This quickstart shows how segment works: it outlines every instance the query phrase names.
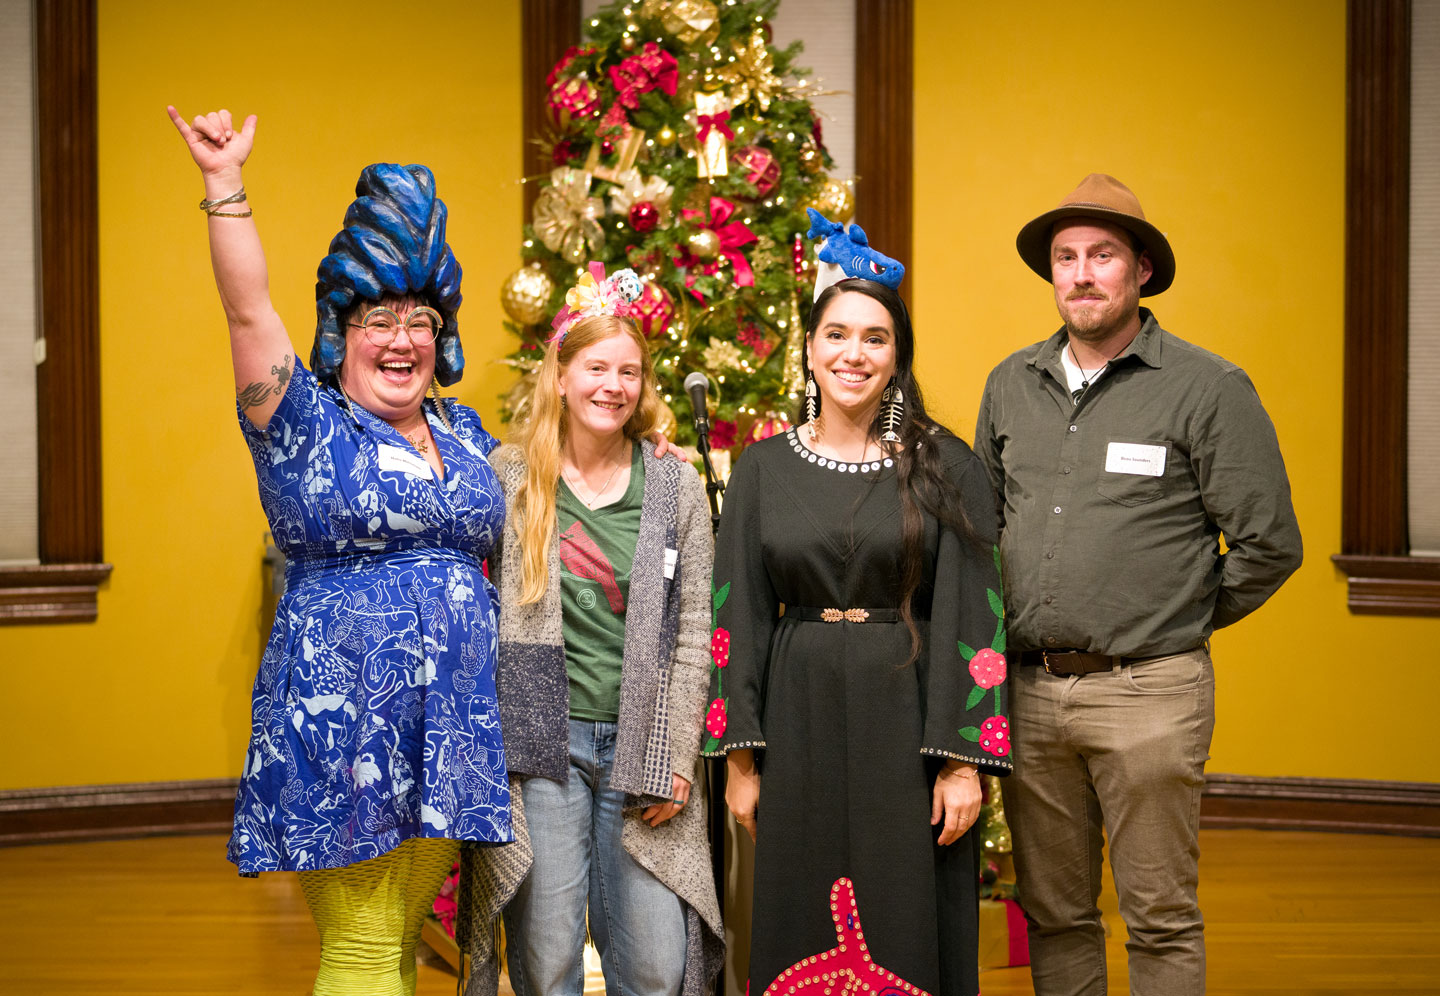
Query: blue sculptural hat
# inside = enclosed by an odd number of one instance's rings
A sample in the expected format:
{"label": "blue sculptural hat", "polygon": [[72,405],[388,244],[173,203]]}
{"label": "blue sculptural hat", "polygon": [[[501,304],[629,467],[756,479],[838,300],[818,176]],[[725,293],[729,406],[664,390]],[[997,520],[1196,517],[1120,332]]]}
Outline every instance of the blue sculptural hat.
{"label": "blue sculptural hat", "polygon": [[812,224],[806,236],[813,240],[822,239],[817,251],[817,276],[814,294],[816,300],[826,288],[844,279],[851,278],[871,280],[897,291],[905,272],[903,264],[880,253],[869,246],[868,238],[860,226],[851,224],[847,233],[845,224],[830,221],[813,208],[806,208]]}
{"label": "blue sculptural hat", "polygon": [[387,295],[416,295],[438,310],[444,322],[436,342],[435,377],[445,387],[461,379],[464,362],[455,316],[462,299],[460,290],[462,271],[446,241],[447,208],[435,194],[435,176],[423,165],[372,164],[363,170],[356,186],[357,198],[346,211],[343,230],[334,237],[318,269],[316,289],[317,329],[310,362],[312,371],[322,380],[335,376],[345,356],[344,318],[357,301],[378,301]]}

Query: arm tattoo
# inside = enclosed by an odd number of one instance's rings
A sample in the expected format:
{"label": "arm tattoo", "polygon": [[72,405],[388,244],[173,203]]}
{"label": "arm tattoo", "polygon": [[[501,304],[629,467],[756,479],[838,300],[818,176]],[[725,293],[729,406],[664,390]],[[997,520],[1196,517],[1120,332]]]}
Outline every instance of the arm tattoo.
{"label": "arm tattoo", "polygon": [[266,382],[258,381],[252,382],[237,392],[237,398],[243,410],[261,405],[271,395],[282,395],[291,377],[291,357],[288,353],[279,366],[272,366],[271,371],[277,382]]}
{"label": "arm tattoo", "polygon": [[291,375],[290,365],[292,357],[287,354],[279,367],[272,366],[272,373],[278,378],[278,385],[275,390],[276,395],[283,394]]}

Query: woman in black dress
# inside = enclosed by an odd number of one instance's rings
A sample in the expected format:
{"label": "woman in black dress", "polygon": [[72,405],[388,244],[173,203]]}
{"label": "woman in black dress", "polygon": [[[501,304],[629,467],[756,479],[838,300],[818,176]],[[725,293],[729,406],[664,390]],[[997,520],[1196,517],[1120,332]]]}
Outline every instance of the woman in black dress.
{"label": "woman in black dress", "polygon": [[978,834],[971,833],[981,804],[978,770],[1003,773],[1011,769],[1004,689],[1004,638],[993,497],[984,469],[966,444],[927,416],[913,374],[914,340],[905,306],[894,290],[869,280],[847,279],[824,290],[812,308],[805,351],[806,423],[746,449],[731,477],[716,549],[712,680],[705,753],[727,756],[727,805],[757,841],[749,983],[751,994],[853,991],[975,995],[978,989],[977,928]]}

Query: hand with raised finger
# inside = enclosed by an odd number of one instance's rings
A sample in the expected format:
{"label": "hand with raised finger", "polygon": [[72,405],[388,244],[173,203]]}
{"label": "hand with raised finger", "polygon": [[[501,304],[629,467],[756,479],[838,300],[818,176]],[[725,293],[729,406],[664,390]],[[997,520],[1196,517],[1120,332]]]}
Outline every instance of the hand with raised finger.
{"label": "hand with raised finger", "polygon": [[978,773],[974,766],[949,760],[936,778],[932,800],[932,826],[940,824],[943,818],[943,827],[937,842],[942,845],[948,845],[958,840],[974,825],[979,813],[981,802],[981,792]]}
{"label": "hand with raised finger", "polygon": [[691,789],[690,781],[677,774],[672,774],[672,797],[669,802],[650,806],[642,812],[642,819],[654,828],[680,813],[689,800]]}
{"label": "hand with raised finger", "polygon": [[191,124],[187,124],[173,105],[167,107],[167,111],[174,126],[186,143],[192,157],[204,175],[210,176],[229,173],[237,174],[252,150],[257,121],[257,117],[253,114],[247,117],[240,131],[235,131],[230,111],[223,109],[196,116]]}

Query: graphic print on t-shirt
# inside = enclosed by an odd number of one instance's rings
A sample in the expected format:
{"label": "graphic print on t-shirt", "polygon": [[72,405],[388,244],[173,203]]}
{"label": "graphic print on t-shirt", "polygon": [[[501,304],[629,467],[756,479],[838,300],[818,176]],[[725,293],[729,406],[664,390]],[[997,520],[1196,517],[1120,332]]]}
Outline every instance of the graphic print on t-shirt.
{"label": "graphic print on t-shirt", "polygon": [[614,568],[599,547],[585,532],[581,522],[577,521],[559,535],[559,554],[563,564],[576,577],[598,582],[607,597],[612,613],[619,614],[625,611],[625,600],[616,580]]}

